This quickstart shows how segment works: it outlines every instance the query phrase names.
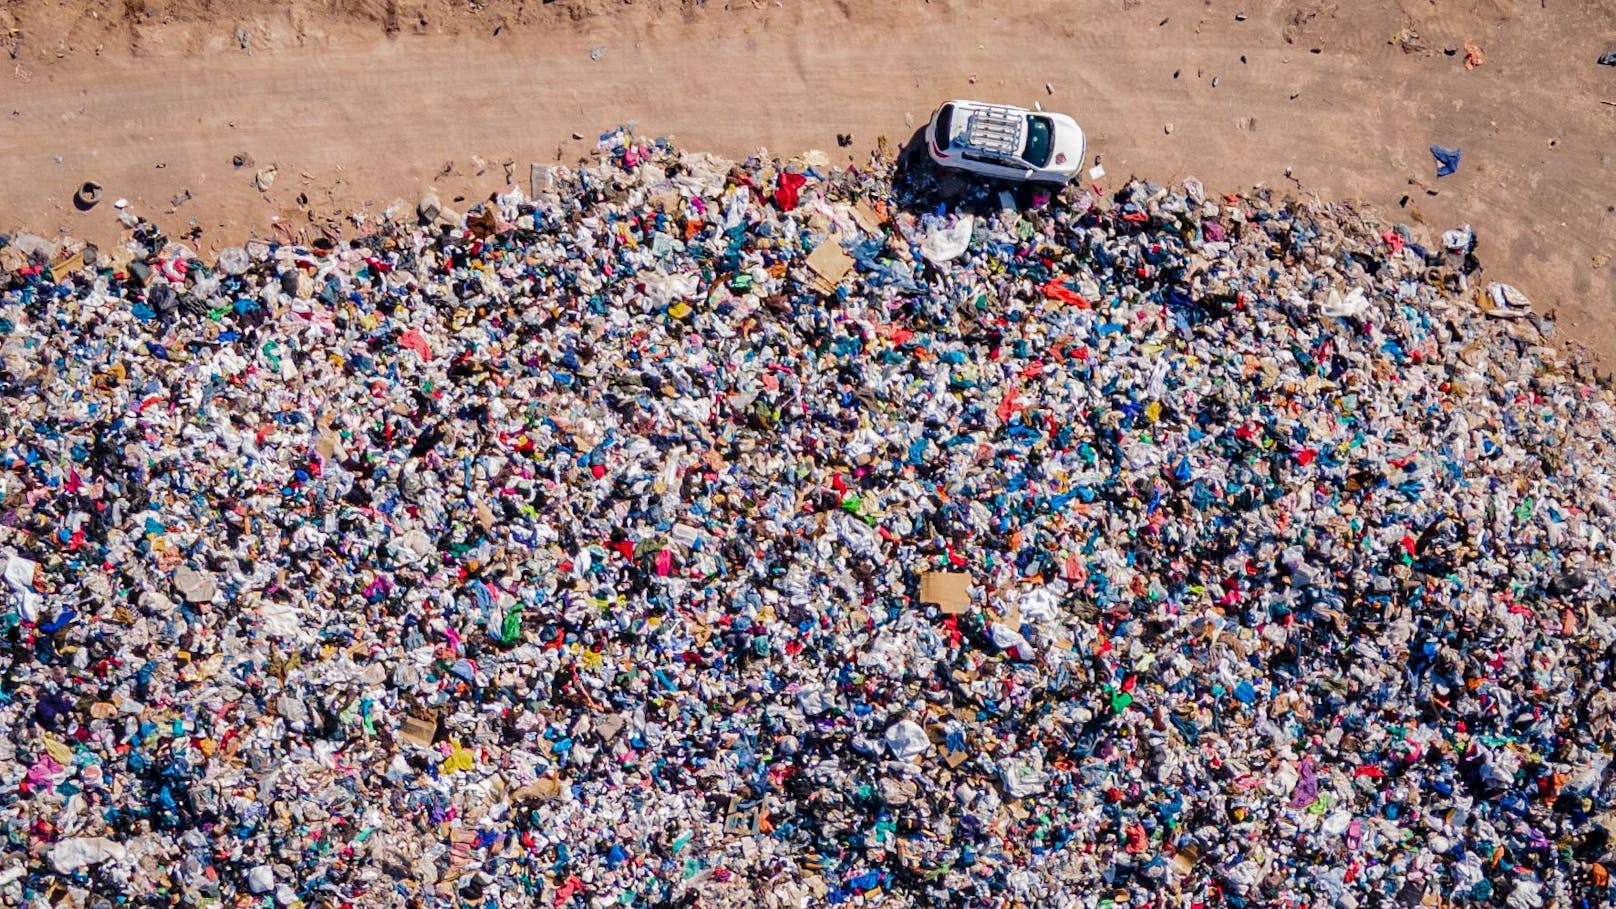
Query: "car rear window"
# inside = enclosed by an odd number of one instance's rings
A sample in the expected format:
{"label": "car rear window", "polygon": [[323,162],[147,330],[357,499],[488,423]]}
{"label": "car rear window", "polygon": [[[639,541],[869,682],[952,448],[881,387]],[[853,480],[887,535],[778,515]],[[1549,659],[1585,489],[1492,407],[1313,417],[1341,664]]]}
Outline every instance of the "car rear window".
{"label": "car rear window", "polygon": [[1053,122],[1046,117],[1028,117],[1028,132],[1026,146],[1022,157],[1034,167],[1040,168],[1046,166],[1050,158],[1052,146]]}
{"label": "car rear window", "polygon": [[936,126],[934,134],[936,142],[939,148],[946,148],[950,145],[951,133],[951,121],[954,110],[952,104],[945,104],[939,110],[935,118]]}

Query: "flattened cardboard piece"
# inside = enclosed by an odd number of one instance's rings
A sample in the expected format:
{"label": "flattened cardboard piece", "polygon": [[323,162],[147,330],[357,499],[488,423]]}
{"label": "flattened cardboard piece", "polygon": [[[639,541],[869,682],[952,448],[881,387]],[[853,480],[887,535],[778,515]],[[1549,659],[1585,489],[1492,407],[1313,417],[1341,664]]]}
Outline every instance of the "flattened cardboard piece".
{"label": "flattened cardboard piece", "polygon": [[807,258],[807,264],[817,277],[814,285],[824,293],[834,293],[837,285],[853,268],[854,261],[842,248],[838,242],[827,240],[814,249]]}
{"label": "flattened cardboard piece", "polygon": [[861,201],[853,206],[851,212],[852,218],[864,232],[874,235],[880,235],[882,218],[866,203]]}
{"label": "flattened cardboard piece", "polygon": [[688,629],[691,636],[698,649],[706,647],[713,634],[711,627],[693,616]]}
{"label": "flattened cardboard piece", "polygon": [[971,590],[971,574],[960,572],[927,572],[921,575],[920,594],[920,602],[938,605],[943,613],[949,615],[963,614],[968,610]]}
{"label": "flattened cardboard piece", "polygon": [[86,264],[82,250],[51,266],[52,272],[59,279],[65,276],[72,275],[84,270]]}
{"label": "flattened cardboard piece", "polygon": [[322,458],[330,460],[334,455],[338,444],[338,438],[334,434],[324,433],[317,438],[315,446]]}
{"label": "flattened cardboard piece", "polygon": [[1173,868],[1180,875],[1187,874],[1199,860],[1199,847],[1192,843],[1177,852],[1172,861]]}
{"label": "flattened cardboard piece", "polygon": [[533,782],[519,788],[512,793],[512,801],[552,801],[560,798],[562,790],[562,785],[559,779],[551,777],[541,777]]}
{"label": "flattened cardboard piece", "polygon": [[408,742],[419,747],[428,748],[433,744],[437,729],[437,724],[435,720],[421,718],[413,716],[406,716],[400,724],[400,735]]}

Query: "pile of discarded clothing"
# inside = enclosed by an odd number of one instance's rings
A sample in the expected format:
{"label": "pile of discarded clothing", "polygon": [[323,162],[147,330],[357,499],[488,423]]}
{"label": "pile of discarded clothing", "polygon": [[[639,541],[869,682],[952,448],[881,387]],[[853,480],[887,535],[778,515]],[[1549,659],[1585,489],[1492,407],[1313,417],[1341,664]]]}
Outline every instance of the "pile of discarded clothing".
{"label": "pile of discarded clothing", "polygon": [[302,246],[257,241],[203,258],[144,220],[116,250],[19,234],[0,246],[0,508],[5,656],[0,674],[0,902],[32,906],[812,906],[1595,906],[1608,898],[1612,733],[1612,393],[1554,350],[1553,328],[1514,287],[1467,287],[1449,244],[1368,222],[1347,206],[1134,182],[1108,193],[1073,186],[1043,206],[912,177],[895,194],[891,164],[833,170],[823,154],[734,164],[615,130],[589,165],[562,171],[534,195],[509,187],[462,215],[435,205]]}

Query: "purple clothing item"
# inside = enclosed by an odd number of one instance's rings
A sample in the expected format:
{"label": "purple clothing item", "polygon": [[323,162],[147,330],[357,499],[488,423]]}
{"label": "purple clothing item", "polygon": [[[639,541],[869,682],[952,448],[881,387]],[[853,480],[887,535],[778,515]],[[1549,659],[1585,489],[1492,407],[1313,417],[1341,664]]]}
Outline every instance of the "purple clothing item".
{"label": "purple clothing item", "polygon": [[1311,757],[1304,757],[1301,763],[1299,771],[1299,778],[1288,806],[1293,809],[1305,808],[1317,800],[1319,787]]}

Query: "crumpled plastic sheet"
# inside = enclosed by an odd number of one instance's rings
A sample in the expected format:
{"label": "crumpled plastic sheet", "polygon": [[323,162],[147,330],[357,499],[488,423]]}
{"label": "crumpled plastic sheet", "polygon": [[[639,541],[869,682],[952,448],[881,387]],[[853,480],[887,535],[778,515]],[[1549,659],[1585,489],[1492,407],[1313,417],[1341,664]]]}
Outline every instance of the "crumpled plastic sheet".
{"label": "crumpled plastic sheet", "polygon": [[968,248],[975,222],[971,215],[962,215],[948,224],[932,226],[926,233],[921,243],[921,252],[924,257],[935,264],[945,263],[961,256]]}

